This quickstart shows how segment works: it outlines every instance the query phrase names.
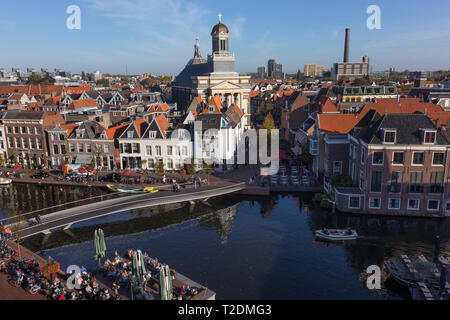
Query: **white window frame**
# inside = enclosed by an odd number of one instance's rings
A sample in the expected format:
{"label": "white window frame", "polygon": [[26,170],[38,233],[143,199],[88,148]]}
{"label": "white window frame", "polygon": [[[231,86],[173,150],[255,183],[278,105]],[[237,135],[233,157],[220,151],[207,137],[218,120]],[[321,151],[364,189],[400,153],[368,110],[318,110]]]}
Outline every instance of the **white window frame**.
{"label": "white window frame", "polygon": [[[376,151],[372,153],[372,165],[377,166],[384,166],[384,162],[385,156],[384,151]],[[374,158],[375,153],[382,153],[383,155],[382,160],[383,160],[381,164],[374,163],[374,160],[375,156]]]}
{"label": "white window frame", "polygon": [[[407,209],[411,211],[419,211],[420,209],[420,199],[408,199],[408,204]],[[410,201],[417,201],[418,205],[417,204],[417,208],[410,207]]]}
{"label": "white window frame", "polygon": [[[401,206],[401,199],[399,198],[389,198],[388,201],[388,210],[400,210]],[[399,201],[399,205],[398,208],[392,208],[391,205],[391,200],[397,200]]]}
{"label": "white window frame", "polygon": [[[359,196],[349,196],[348,201],[348,208],[351,209],[360,209],[361,207],[361,197]],[[349,204],[351,204],[351,199],[354,198],[358,198],[358,207],[353,207]]]}
{"label": "white window frame", "polygon": [[[445,160],[446,156],[446,153],[444,152],[433,152],[432,155],[432,166],[439,167],[441,167],[445,165],[446,159]],[[434,155],[437,154],[443,154],[444,156],[443,160],[443,164],[434,164]]]}
{"label": "white window frame", "polygon": [[[429,199],[427,202],[427,211],[438,212],[440,208],[440,200],[438,199]],[[430,201],[436,201],[438,202],[437,209],[430,209],[430,205],[429,207]]]}
{"label": "white window frame", "polygon": [[[437,136],[437,131],[433,130],[424,130],[423,143],[427,145],[432,145],[436,144]],[[432,142],[425,142],[427,132],[428,133],[434,133],[434,142],[430,143]]]}
{"label": "white window frame", "polygon": [[[411,162],[411,166],[424,166],[425,162],[425,152],[423,151],[414,151],[412,154]],[[414,154],[417,153],[422,153],[423,155],[423,163],[421,164],[414,164]]]}
{"label": "white window frame", "polygon": [[[337,173],[340,174],[342,174],[342,170],[343,166],[342,161],[333,161],[333,175]],[[336,163],[340,163],[340,168],[339,172],[335,171],[335,165]]]}
{"label": "white window frame", "polygon": [[[382,202],[381,198],[369,198],[369,209],[381,209],[381,200]],[[379,205],[380,206],[376,207],[371,206],[371,200],[373,199],[378,199],[379,201]]]}
{"label": "white window frame", "polygon": [[[405,160],[405,152],[403,151],[393,151],[392,154],[392,166],[404,166]],[[403,155],[403,162],[402,164],[394,163],[395,153],[402,153]]]}
{"label": "white window frame", "polygon": [[[396,142],[397,135],[395,134],[397,133],[396,130],[390,129],[386,129],[385,131],[384,129],[383,140],[383,144],[395,144]],[[386,133],[389,133],[387,132],[394,133],[394,142],[386,142]]]}

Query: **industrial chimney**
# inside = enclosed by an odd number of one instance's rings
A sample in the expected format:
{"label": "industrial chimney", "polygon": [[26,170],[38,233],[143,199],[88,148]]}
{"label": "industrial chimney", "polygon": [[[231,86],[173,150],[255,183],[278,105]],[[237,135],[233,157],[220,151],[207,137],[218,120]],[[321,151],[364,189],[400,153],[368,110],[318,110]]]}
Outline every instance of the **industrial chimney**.
{"label": "industrial chimney", "polygon": [[346,28],[345,37],[345,44],[344,59],[344,63],[348,63],[349,61],[349,49],[350,33],[350,29],[348,28]]}

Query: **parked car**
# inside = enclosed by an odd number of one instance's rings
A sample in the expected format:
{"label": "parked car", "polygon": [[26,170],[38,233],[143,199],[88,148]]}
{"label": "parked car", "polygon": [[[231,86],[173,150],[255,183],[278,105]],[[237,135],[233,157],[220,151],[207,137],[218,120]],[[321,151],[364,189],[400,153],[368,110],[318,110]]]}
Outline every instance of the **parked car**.
{"label": "parked car", "polygon": [[31,178],[38,179],[44,179],[50,176],[49,175],[49,174],[45,172],[41,171],[31,176]]}

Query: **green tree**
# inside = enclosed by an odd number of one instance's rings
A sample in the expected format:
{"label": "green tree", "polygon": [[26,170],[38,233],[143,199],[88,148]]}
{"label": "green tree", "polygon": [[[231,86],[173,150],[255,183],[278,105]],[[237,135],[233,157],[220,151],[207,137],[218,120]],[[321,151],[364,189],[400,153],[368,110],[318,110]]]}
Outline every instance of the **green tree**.
{"label": "green tree", "polygon": [[39,74],[31,74],[28,78],[28,83],[31,84],[39,84],[41,83],[43,79],[41,75]]}
{"label": "green tree", "polygon": [[[268,155],[272,154],[271,153],[271,131],[272,129],[276,129],[274,120],[272,114],[269,112],[266,117],[261,127],[261,129],[266,129],[267,131],[267,133]],[[259,134],[258,136],[258,146],[259,144]]]}
{"label": "green tree", "polygon": [[196,173],[195,163],[194,162],[194,158],[191,158],[191,160],[190,164],[187,165],[187,173],[190,175],[192,175]]}
{"label": "green tree", "polygon": [[108,79],[104,78],[105,79],[101,79],[96,82],[97,85],[109,86],[109,84],[110,84]]}

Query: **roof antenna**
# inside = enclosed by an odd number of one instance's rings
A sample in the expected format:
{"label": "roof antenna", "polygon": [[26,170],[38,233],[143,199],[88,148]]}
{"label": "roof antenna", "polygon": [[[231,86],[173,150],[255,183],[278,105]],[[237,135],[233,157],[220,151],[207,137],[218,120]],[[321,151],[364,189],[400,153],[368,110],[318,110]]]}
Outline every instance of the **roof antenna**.
{"label": "roof antenna", "polygon": [[219,20],[219,25],[221,23],[221,19],[222,15],[221,13],[218,14]]}

